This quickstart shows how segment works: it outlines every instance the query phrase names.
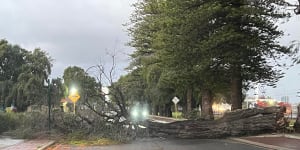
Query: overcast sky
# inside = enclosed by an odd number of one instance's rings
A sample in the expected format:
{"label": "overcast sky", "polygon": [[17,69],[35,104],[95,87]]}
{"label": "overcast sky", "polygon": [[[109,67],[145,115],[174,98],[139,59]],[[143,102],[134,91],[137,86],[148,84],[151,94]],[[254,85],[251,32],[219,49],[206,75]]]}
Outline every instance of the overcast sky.
{"label": "overcast sky", "polygon": [[[91,66],[100,63],[105,63],[108,67],[112,60],[107,54],[117,54],[117,63],[116,78],[121,74],[125,74],[124,68],[128,66],[129,60],[128,54],[132,52],[132,48],[124,46],[129,40],[126,32],[126,28],[122,24],[129,22],[129,17],[133,10],[131,6],[136,0],[1,0],[0,11],[0,39],[5,39],[13,44],[17,44],[28,50],[32,50],[38,47],[48,52],[53,59],[52,77],[62,77],[64,69],[69,66],[77,65],[85,69]],[[300,97],[296,97],[297,91],[300,91],[300,67],[298,65],[286,71],[286,76],[277,83],[277,88],[266,87],[266,95],[279,99],[283,96],[289,96],[292,102],[300,102]],[[280,25],[281,29],[286,32],[287,36],[282,39],[282,43],[287,44],[294,40],[300,40],[300,16],[293,16],[288,23]],[[253,93],[250,90],[249,95]]]}
{"label": "overcast sky", "polygon": [[117,55],[117,63],[118,69],[116,74],[125,73],[123,68],[127,66],[129,61],[128,54],[132,52],[132,48],[124,46],[129,39],[126,32],[126,28],[122,25],[128,22],[133,9],[131,6],[136,0],[20,0],[1,0],[0,11],[0,39],[5,39],[14,44],[18,44],[28,50],[32,50],[38,47],[48,52],[50,56],[54,59],[52,73],[52,77],[62,76],[65,68],[71,65],[76,65],[86,69],[90,66],[100,63],[105,63],[108,67],[112,60],[110,54]]}
{"label": "overcast sky", "polygon": [[[284,96],[288,96],[290,102],[299,103],[300,101],[300,97],[298,97],[297,96],[297,92],[300,92],[300,69],[300,65],[296,65],[286,70],[283,71],[286,73],[284,78],[280,79],[280,80],[277,84],[276,88],[267,87],[266,90],[266,95],[279,100]],[[300,40],[300,15],[296,16],[297,15],[293,15],[289,20],[288,22],[280,25],[280,29],[284,31],[286,35],[282,38],[281,42],[285,44],[289,44],[293,41],[298,41],[299,44]],[[300,57],[300,54],[298,54],[298,57]],[[300,96],[300,93],[298,95]]]}

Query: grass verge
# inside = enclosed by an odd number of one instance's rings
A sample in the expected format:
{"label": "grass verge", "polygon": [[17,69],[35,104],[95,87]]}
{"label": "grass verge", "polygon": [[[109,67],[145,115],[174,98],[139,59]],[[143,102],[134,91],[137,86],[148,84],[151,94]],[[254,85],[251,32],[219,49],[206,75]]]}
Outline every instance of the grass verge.
{"label": "grass verge", "polygon": [[68,145],[81,146],[95,146],[112,145],[121,144],[120,142],[105,138],[91,138],[87,139],[64,139],[60,141],[59,142],[59,143]]}

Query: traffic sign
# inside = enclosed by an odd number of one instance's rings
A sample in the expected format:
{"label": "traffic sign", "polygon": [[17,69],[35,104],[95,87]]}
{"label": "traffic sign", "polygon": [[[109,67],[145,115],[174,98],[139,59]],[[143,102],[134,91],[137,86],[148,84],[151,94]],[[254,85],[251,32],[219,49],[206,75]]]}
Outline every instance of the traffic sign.
{"label": "traffic sign", "polygon": [[175,96],[172,100],[172,101],[175,105],[175,116],[177,119],[177,104],[179,101],[179,99]]}
{"label": "traffic sign", "polygon": [[74,103],[76,103],[80,97],[81,96],[77,93],[76,93],[72,95],[69,95],[68,98]]}
{"label": "traffic sign", "polygon": [[176,97],[175,96],[172,100],[172,102],[176,105],[179,101],[180,100]]}

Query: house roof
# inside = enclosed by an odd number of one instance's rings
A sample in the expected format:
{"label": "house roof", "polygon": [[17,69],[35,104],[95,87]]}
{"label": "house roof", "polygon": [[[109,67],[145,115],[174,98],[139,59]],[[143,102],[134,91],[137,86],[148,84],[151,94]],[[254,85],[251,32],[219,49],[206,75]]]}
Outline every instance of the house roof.
{"label": "house roof", "polygon": [[72,101],[68,98],[64,98],[59,101],[63,103],[65,102],[72,103]]}

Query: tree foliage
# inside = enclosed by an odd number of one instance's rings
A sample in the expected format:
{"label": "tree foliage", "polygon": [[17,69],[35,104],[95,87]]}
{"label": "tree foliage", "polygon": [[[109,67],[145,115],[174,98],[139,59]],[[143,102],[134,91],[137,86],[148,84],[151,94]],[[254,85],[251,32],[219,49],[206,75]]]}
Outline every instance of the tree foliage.
{"label": "tree foliage", "polygon": [[46,90],[44,84],[50,75],[52,66],[51,61],[52,61],[48,54],[40,49],[36,49],[32,51],[28,51],[16,45],[11,45],[5,40],[0,40],[0,50],[1,58],[0,56],[1,63],[0,69],[1,77],[0,81],[1,91],[0,90],[1,97],[1,101],[2,107],[10,106],[11,105],[15,105],[19,110],[24,111],[29,105],[36,104],[42,104],[46,102],[45,100]]}
{"label": "tree foliage", "polygon": [[98,94],[99,89],[101,89],[101,85],[97,83],[96,79],[93,77],[89,76],[87,72],[82,68],[77,66],[69,66],[71,67],[67,67],[64,71],[63,80],[64,78],[64,84],[66,91],[65,97],[67,97],[69,95],[68,91],[72,89],[70,88],[76,88],[78,92],[83,98],[84,101],[86,99],[84,98],[92,97]]}
{"label": "tree foliage", "polygon": [[[231,93],[231,102],[233,109],[240,109],[243,98],[243,90],[247,90],[251,84],[256,82],[274,85],[283,74],[280,70],[281,64],[277,61],[283,57],[287,57],[292,53],[291,48],[281,45],[278,40],[284,33],[278,29],[277,21],[290,16],[284,7],[286,3],[284,0],[266,1],[228,0],[194,0],[190,1],[180,0],[143,0],[135,4],[136,12],[132,15],[129,27],[129,35],[133,38],[129,44],[137,50],[132,55],[133,60],[130,66],[131,73],[126,76],[133,76],[132,72],[139,72],[139,76],[145,84],[143,92],[150,97],[149,101],[152,103],[163,96],[155,92],[169,91],[163,89],[172,89],[176,93],[169,92],[168,95],[181,95],[181,98],[186,100],[187,110],[196,105],[192,100],[196,98],[194,91],[198,91],[201,94],[207,96],[202,97],[202,106],[207,107],[211,104],[212,96],[218,94],[228,95],[229,90]],[[203,105],[208,102],[208,106]]]}

